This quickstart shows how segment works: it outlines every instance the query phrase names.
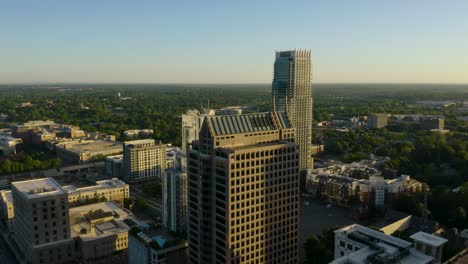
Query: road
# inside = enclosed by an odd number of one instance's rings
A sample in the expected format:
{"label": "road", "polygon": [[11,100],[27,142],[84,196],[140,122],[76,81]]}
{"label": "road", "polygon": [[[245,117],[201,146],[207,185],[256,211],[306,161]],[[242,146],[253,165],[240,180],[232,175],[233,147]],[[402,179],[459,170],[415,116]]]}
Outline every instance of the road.
{"label": "road", "polygon": [[130,196],[133,198],[139,198],[145,200],[150,208],[155,211],[156,211],[161,214],[162,214],[162,205],[158,202],[150,198],[142,192],[134,188],[130,190]]}

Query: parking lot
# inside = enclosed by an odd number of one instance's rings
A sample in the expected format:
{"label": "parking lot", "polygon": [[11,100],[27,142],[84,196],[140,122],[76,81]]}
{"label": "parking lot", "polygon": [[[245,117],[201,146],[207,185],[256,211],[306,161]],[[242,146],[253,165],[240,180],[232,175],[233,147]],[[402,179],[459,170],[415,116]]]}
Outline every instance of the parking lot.
{"label": "parking lot", "polygon": [[313,200],[309,202],[309,205],[304,205],[304,202],[302,202],[301,211],[301,215],[299,233],[300,241],[299,250],[301,258],[304,256],[304,251],[303,246],[308,237],[315,235],[319,235],[322,229],[332,226],[340,227],[352,224],[356,222],[350,218],[348,209],[340,207],[333,205],[328,205],[320,201]]}

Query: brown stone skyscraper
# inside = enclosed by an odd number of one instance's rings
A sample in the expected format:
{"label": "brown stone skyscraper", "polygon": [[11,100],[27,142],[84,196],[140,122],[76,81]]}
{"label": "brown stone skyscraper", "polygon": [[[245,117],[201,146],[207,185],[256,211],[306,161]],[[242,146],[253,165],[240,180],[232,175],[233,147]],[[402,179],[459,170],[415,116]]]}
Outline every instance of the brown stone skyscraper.
{"label": "brown stone skyscraper", "polygon": [[276,52],[276,57],[274,65],[274,74],[272,86],[273,104],[273,109],[280,112],[284,111],[288,112],[292,123],[296,129],[296,135],[295,142],[299,145],[300,153],[300,158],[299,167],[301,172],[305,171],[313,168],[313,161],[311,157],[312,131],[313,97],[312,98],[311,75],[312,65],[310,51],[304,50],[293,50],[289,51],[282,51]]}
{"label": "brown stone skyscraper", "polygon": [[294,142],[295,132],[287,114],[273,112],[241,115],[209,116],[204,120],[198,141],[194,142],[188,152],[188,199],[189,203],[188,228],[190,263],[298,263],[299,174],[298,149]]}

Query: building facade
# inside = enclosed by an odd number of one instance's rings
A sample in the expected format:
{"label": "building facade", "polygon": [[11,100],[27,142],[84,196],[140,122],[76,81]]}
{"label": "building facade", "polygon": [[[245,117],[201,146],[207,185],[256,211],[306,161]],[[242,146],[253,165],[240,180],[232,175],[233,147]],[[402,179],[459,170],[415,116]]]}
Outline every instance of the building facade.
{"label": "building facade", "polygon": [[383,128],[387,126],[388,124],[388,115],[383,113],[378,113],[374,114],[371,114],[368,119],[368,127],[371,128]]}
{"label": "building facade", "polygon": [[67,192],[61,186],[51,179],[47,178],[43,179],[39,179],[12,183],[12,192],[14,207],[13,235],[14,241],[22,254],[23,262],[37,264],[51,263],[65,263],[73,260],[75,250],[74,245],[74,241],[71,237],[68,210]]}
{"label": "building facade", "polygon": [[154,180],[156,178],[160,178],[166,167],[166,145],[160,144],[156,144],[154,139],[143,139],[145,140],[124,141],[124,179],[128,182],[141,182]]}
{"label": "building facade", "polygon": [[170,168],[163,174],[162,181],[162,196],[163,218],[163,225],[170,230],[180,233],[186,233],[187,205],[187,173],[177,168]]}
{"label": "building facade", "polygon": [[199,133],[203,122],[206,116],[211,115],[215,115],[214,111],[207,110],[203,113],[201,113],[197,110],[190,110],[185,113],[187,114],[182,114],[182,152],[185,154],[187,150],[187,147],[189,147],[193,141],[198,140]]}
{"label": "building facade", "polygon": [[112,201],[123,207],[125,199],[130,198],[130,194],[129,185],[122,181],[116,178],[111,178],[113,179],[97,181],[96,185],[78,188],[72,185],[62,187],[68,192],[68,201],[70,206],[74,206],[82,204],[87,203],[91,200],[96,199],[103,198],[107,201]]}
{"label": "building facade", "polygon": [[290,51],[282,51],[276,52],[276,58],[274,64],[274,74],[272,86],[273,106],[273,111],[284,112],[288,112],[290,119],[296,130],[296,136],[295,140],[299,147],[300,152],[299,157],[299,167],[302,172],[313,168],[313,162],[311,156],[313,107],[312,86],[311,87],[312,77],[311,73],[312,69],[311,56],[310,51],[304,50],[292,50]]}
{"label": "building facade", "polygon": [[2,218],[2,219],[9,229],[11,231],[13,231],[13,227],[14,211],[13,199],[11,190],[4,190],[0,191],[0,211]]}
{"label": "building facade", "polygon": [[110,156],[106,157],[105,162],[105,172],[107,177],[123,179],[124,177],[124,172],[123,155],[113,155],[115,156]]}
{"label": "building facade", "polygon": [[298,263],[299,177],[298,146],[294,143],[295,131],[286,113],[273,113],[206,117],[202,127],[198,141],[194,142],[188,153],[188,172],[189,213],[188,217],[189,263]]}

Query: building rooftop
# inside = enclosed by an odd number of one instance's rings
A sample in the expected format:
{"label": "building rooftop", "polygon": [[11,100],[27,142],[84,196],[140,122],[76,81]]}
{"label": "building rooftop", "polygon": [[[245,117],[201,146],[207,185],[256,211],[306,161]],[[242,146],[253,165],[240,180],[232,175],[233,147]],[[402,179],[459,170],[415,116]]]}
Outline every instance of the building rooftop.
{"label": "building rooftop", "polygon": [[272,112],[270,113],[260,113],[240,115],[232,115],[210,116],[208,118],[209,125],[211,128],[212,132],[215,136],[232,134],[245,133],[264,131],[275,130],[285,128],[291,128],[292,126],[288,117],[286,113],[276,113],[276,115],[278,118],[278,125],[274,118],[275,113]]}
{"label": "building rooftop", "polygon": [[[137,224],[144,224],[133,216],[132,213],[125,209],[123,209],[113,202],[103,202],[84,206],[74,207],[69,209],[72,237],[80,237],[81,240],[87,241],[97,239],[106,236],[129,231],[130,227],[125,220],[130,219]],[[91,222],[96,222],[93,229]]]}
{"label": "building rooftop", "polygon": [[434,235],[419,231],[411,236],[409,237],[414,240],[424,242],[422,243],[428,244],[432,246],[437,247],[442,245],[446,243],[448,240]]}
{"label": "building rooftop", "polygon": [[155,142],[155,140],[153,139],[142,139],[138,140],[126,141],[123,143],[126,145],[137,145],[150,144],[154,144]]}
{"label": "building rooftop", "polygon": [[111,178],[113,179],[109,179],[98,181],[97,181],[95,185],[86,186],[80,187],[77,188],[76,186],[72,185],[63,186],[63,189],[70,193],[78,192],[83,191],[87,191],[100,189],[104,189],[122,187],[126,186],[127,184],[117,178]]}
{"label": "building rooftop", "polygon": [[142,231],[140,228],[134,227],[128,232],[135,237],[141,242],[146,245],[151,247],[156,250],[164,249],[170,247],[179,245],[182,246],[188,246],[187,240],[179,236],[172,232],[168,231],[163,228],[151,228],[148,230]]}
{"label": "building rooftop", "polygon": [[349,239],[362,245],[362,248],[352,253],[337,259],[330,263],[333,264],[356,263],[389,263],[412,264],[422,264],[431,263],[434,259],[433,257],[426,255],[412,248],[412,243],[383,233],[360,225],[356,224],[344,227],[335,231],[335,233],[343,233]]}
{"label": "building rooftop", "polygon": [[115,153],[122,152],[122,143],[117,141],[111,141],[99,139],[86,140],[80,139],[74,139],[72,140],[68,139],[66,140],[61,140],[56,142],[56,147],[68,150],[76,153],[95,152],[112,149],[115,149]]}
{"label": "building rooftop", "polygon": [[107,156],[106,159],[116,161],[123,161],[123,154],[119,154],[121,155],[117,155]]}
{"label": "building rooftop", "polygon": [[30,199],[38,198],[38,197],[51,195],[66,194],[66,192],[56,181],[51,178],[43,178],[41,179],[36,179],[24,181],[13,182],[12,185],[21,193],[27,198]]}

